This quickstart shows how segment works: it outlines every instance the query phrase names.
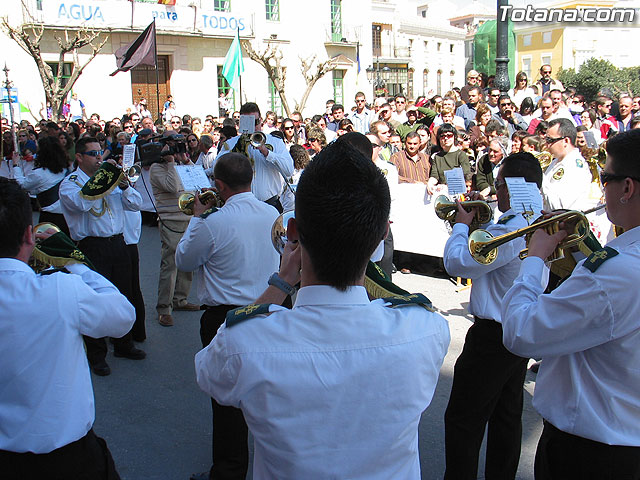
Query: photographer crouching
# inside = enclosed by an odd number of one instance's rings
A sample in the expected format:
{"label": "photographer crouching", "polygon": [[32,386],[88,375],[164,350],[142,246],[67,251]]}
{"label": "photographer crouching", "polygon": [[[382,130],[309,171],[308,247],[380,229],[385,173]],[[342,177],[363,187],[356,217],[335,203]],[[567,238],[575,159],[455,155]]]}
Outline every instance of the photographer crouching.
{"label": "photographer crouching", "polygon": [[150,177],[157,210],[159,217],[159,227],[161,242],[161,264],[159,273],[157,309],[159,324],[163,326],[173,326],[172,310],[199,311],[198,305],[188,303],[187,299],[192,279],[192,273],[177,271],[175,260],[176,247],[188,225],[191,217],[183,213],[178,206],[178,198],[184,192],[182,183],[175,168],[176,164],[181,165],[193,165],[186,154],[186,144],[184,136],[177,134],[173,131],[166,131],[164,136],[140,147],[142,166],[151,164]]}

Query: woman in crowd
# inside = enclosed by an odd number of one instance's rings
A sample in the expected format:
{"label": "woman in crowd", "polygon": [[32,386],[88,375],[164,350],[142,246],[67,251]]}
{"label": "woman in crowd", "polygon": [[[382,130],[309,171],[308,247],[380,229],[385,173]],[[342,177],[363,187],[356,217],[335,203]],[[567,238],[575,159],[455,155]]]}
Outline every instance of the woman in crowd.
{"label": "woman in crowd", "polygon": [[327,144],[326,137],[324,133],[321,128],[315,127],[310,127],[307,132],[307,143],[305,147],[308,151],[311,157],[314,158]]}
{"label": "woman in crowd", "polygon": [[61,130],[58,136],[61,145],[66,152],[68,157],[68,164],[70,167],[75,158],[75,144],[72,140],[70,135],[65,131]]}
{"label": "woman in crowd", "polygon": [[282,123],[281,130],[283,134],[284,138],[284,142],[288,150],[293,145],[299,144],[299,139],[295,127],[293,120],[290,118],[285,118]]}
{"label": "woman in crowd", "polygon": [[200,152],[198,147],[199,145],[199,140],[198,136],[194,133],[189,133],[186,138],[187,148],[187,152],[191,161],[195,163],[197,160]]}
{"label": "woman in crowd", "polygon": [[535,93],[528,85],[528,78],[526,72],[520,71],[516,76],[514,88],[510,89],[508,93],[516,107],[519,109],[523,100],[528,97],[532,99],[535,97]]}
{"label": "woman in crowd", "polygon": [[603,141],[602,135],[600,130],[594,127],[594,123],[596,118],[596,114],[594,110],[590,109],[586,109],[579,116],[580,124],[586,126],[586,131],[592,133],[598,145],[600,145]]}
{"label": "woman in crowd", "polygon": [[522,102],[520,106],[519,113],[527,123],[530,123],[533,117],[533,113],[536,108],[533,99],[530,97],[525,97]]}
{"label": "woman in crowd", "polygon": [[511,137],[511,145],[510,154],[514,153],[518,153],[522,152],[522,141],[525,137],[529,136],[528,132],[524,130],[516,130]]}
{"label": "woman in crowd", "polygon": [[60,143],[59,139],[55,137],[44,136],[38,140],[38,152],[35,162],[35,167],[32,171],[25,175],[24,169],[20,166],[17,155],[13,157],[13,173],[16,180],[24,189],[37,196],[41,208],[39,222],[52,222],[69,236],[69,231],[61,209],[58,192],[60,184],[68,172],[68,160],[67,153]]}
{"label": "woman in crowd", "polygon": [[438,146],[441,150],[432,155],[430,177],[427,186],[428,192],[433,195],[438,189],[438,185],[446,185],[446,177],[444,172],[454,168],[461,167],[465,176],[471,174],[469,160],[467,154],[457,147],[457,130],[453,125],[445,123],[439,127],[436,136]]}
{"label": "woman in crowd", "polygon": [[485,129],[487,124],[491,119],[492,116],[491,111],[488,105],[483,103],[477,104],[476,111],[475,124],[471,125],[469,129],[470,138],[471,142],[471,146],[477,154],[479,150],[479,143],[485,144],[487,139]]}
{"label": "woman in crowd", "polygon": [[338,127],[336,133],[338,137],[343,135],[354,131],[354,129],[352,121],[348,119],[343,119],[339,122]]}

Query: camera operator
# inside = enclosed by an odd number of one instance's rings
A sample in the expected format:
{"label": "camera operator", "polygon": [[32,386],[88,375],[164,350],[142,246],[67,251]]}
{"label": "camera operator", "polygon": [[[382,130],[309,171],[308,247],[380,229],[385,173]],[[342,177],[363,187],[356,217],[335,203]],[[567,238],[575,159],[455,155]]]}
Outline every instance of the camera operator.
{"label": "camera operator", "polygon": [[184,192],[181,180],[175,168],[176,164],[181,165],[193,165],[186,154],[186,144],[182,135],[178,135],[172,131],[167,131],[159,141],[164,144],[159,155],[147,160],[143,152],[142,159],[143,165],[151,160],[150,176],[155,202],[159,217],[159,224],[161,243],[161,262],[158,287],[158,299],[156,307],[158,314],[158,322],[163,326],[173,326],[172,310],[185,310],[192,311],[199,310],[199,306],[187,303],[187,297],[190,289],[192,277],[191,272],[184,272],[178,271],[175,262],[175,252],[177,245],[188,225],[191,217],[184,214],[178,207],[178,198]]}

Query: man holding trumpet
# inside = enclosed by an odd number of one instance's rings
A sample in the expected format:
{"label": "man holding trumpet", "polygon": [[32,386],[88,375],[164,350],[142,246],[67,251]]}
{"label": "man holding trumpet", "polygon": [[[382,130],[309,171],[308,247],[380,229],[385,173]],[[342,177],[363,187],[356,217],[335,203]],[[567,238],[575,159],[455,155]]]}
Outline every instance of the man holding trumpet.
{"label": "man holding trumpet", "polygon": [[640,297],[636,293],[640,278],[640,197],[640,170],[637,154],[640,149],[640,131],[632,130],[618,135],[608,141],[606,165],[601,175],[608,217],[613,224],[623,227],[625,232],[578,264],[568,278],[550,294],[544,294],[540,281],[545,261],[568,234],[563,229],[551,235],[539,228],[530,239],[528,257],[522,262],[519,275],[504,297],[501,309],[504,345],[516,355],[542,357],[533,404],[544,419],[544,429],[538,445],[535,466],[536,479],[640,479],[640,473],[640,337]]}
{"label": "man holding trumpet", "polygon": [[[500,246],[497,257],[492,263],[480,264],[470,254],[468,246],[469,226],[476,216],[475,208],[468,212],[459,204],[451,236],[445,245],[444,264],[448,274],[473,279],[469,308],[474,317],[474,322],[467,334],[463,350],[456,362],[451,394],[445,416],[446,479],[473,480],[477,478],[478,458],[486,426],[488,425],[485,478],[515,479],[519,461],[522,427],[523,385],[526,373],[527,359],[507,351],[502,343],[501,306],[502,298],[515,280],[520,265],[519,252],[526,247],[524,237],[519,237]],[[505,157],[494,182],[499,210],[503,213],[496,224],[489,225],[486,230],[495,236],[507,234],[528,225],[527,218],[513,210],[505,178],[520,177],[541,187],[542,173],[538,160],[529,153],[519,153]],[[472,200],[483,198],[476,193]],[[538,282],[541,289],[547,283]]]}

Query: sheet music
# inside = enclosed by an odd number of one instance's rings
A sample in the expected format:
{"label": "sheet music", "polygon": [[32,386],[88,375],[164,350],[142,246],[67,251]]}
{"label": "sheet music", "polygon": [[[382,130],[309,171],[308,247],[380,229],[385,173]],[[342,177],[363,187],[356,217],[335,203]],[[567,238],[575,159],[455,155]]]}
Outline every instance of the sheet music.
{"label": "sheet music", "polygon": [[240,115],[239,128],[238,130],[240,134],[248,133],[250,134],[255,132],[255,126],[256,117],[253,115]]}
{"label": "sheet music", "polygon": [[447,180],[447,185],[450,197],[456,195],[463,194],[467,192],[463,171],[461,167],[455,168],[444,172]]}
{"label": "sheet music", "polygon": [[509,177],[505,179],[509,193],[511,208],[518,213],[532,212],[538,214],[542,209],[542,198],[537,185],[532,182],[526,182],[523,177]]}
{"label": "sheet music", "polygon": [[135,160],[136,144],[128,144],[123,146],[123,160],[122,158],[123,169],[126,170],[130,168],[134,164]]}
{"label": "sheet music", "polygon": [[211,184],[201,165],[176,165],[175,168],[180,178],[183,185],[183,189],[187,192],[195,192],[205,188],[211,188]]}

